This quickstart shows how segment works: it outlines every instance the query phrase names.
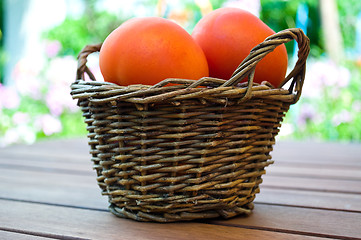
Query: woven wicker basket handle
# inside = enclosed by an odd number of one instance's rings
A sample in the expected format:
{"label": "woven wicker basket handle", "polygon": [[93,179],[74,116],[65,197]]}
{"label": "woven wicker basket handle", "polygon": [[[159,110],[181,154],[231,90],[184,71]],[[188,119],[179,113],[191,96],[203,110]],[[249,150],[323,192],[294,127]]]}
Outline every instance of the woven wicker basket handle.
{"label": "woven wicker basket handle", "polygon": [[[265,41],[253,48],[250,53],[237,68],[229,80],[225,81],[220,79],[207,78],[203,78],[196,82],[182,79],[166,79],[151,87],[154,88],[161,87],[169,83],[185,83],[190,84],[187,88],[193,88],[198,86],[204,82],[210,81],[218,84],[222,84],[221,87],[234,86],[244,79],[248,76],[248,86],[252,86],[256,65],[261,60],[269,53],[273,51],[276,47],[295,39],[298,44],[298,59],[293,70],[289,74],[283,81],[279,87],[283,86],[293,78],[288,91],[295,94],[295,98],[294,103],[297,102],[301,94],[303,84],[305,76],[306,60],[310,50],[308,37],[304,34],[302,30],[297,28],[292,28],[281,31],[265,39]],[[100,51],[102,43],[98,44],[85,46],[78,56],[78,65],[75,83],[78,83],[81,79],[85,80],[85,74],[87,74],[91,80],[96,81],[94,76],[86,64],[88,55],[92,53]],[[248,87],[243,99],[244,100],[248,99],[251,95],[252,91],[252,87]]]}
{"label": "woven wicker basket handle", "polygon": [[[281,31],[265,39],[265,41],[253,48],[250,53],[242,62],[235,71],[229,80],[225,82],[222,86],[234,86],[244,79],[248,76],[248,86],[252,86],[255,70],[257,63],[263,59],[267,54],[273,51],[276,47],[280,45],[288,42],[295,39],[298,44],[298,59],[293,70],[289,74],[282,82],[279,87],[283,86],[291,79],[293,79],[290,85],[289,89],[290,93],[295,93],[295,99],[294,103],[297,102],[301,94],[303,84],[305,76],[306,62],[310,49],[308,37],[304,34],[302,30],[298,28],[293,28]],[[248,87],[245,97],[246,98],[251,95],[252,88]]]}
{"label": "woven wicker basket handle", "polygon": [[87,66],[87,57],[92,53],[100,51],[100,49],[102,45],[102,43],[98,44],[85,46],[79,54],[77,58],[78,58],[78,64],[75,83],[79,82],[79,80],[83,79],[84,81],[85,77],[85,73],[88,75],[91,80],[96,81],[96,78]]}

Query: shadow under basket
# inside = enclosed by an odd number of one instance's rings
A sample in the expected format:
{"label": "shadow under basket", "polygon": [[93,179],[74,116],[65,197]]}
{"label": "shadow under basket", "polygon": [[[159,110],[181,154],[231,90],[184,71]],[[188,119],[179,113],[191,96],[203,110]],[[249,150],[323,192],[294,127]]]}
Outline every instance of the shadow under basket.
{"label": "shadow under basket", "polygon": [[[229,80],[216,79],[207,77],[199,80],[175,79],[167,79],[153,86],[133,85],[125,87],[105,82],[96,81],[86,65],[88,55],[101,49],[101,44],[86,46],[79,55],[79,63],[76,81],[71,85],[73,98],[78,100],[78,105],[81,109],[87,126],[91,157],[96,171],[98,184],[103,194],[108,196],[111,212],[120,217],[143,221],[168,222],[221,217],[228,218],[241,214],[250,214],[253,208],[253,201],[265,174],[265,167],[273,163],[270,154],[283,119],[291,104],[296,103],[300,96],[305,74],[306,59],[309,52],[309,40],[300,29],[287,29],[271,36],[252,50],[249,55],[240,65]],[[252,83],[256,65],[262,58],[276,47],[294,39],[299,44],[298,60],[294,68],[282,83],[280,88],[275,88],[265,81],[261,84]],[[86,73],[92,81],[84,81]],[[281,88],[289,82],[289,89]],[[248,77],[248,82],[239,82]]]}

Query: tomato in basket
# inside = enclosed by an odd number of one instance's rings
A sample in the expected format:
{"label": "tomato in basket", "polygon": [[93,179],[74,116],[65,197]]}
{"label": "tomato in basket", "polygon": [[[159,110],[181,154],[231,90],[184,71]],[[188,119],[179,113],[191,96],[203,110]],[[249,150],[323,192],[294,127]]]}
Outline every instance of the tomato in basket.
{"label": "tomato in basket", "polygon": [[100,50],[99,61],[101,71],[105,81],[111,82],[125,86],[135,84],[153,85],[167,78],[197,79],[208,76],[208,64],[205,56],[201,48],[196,43],[190,34],[179,25],[169,20],[158,17],[140,17],[131,19],[123,23],[108,36],[104,42]]}
{"label": "tomato in basket", "polygon": [[[265,40],[269,36],[276,33],[257,17],[247,11],[236,8],[220,8],[204,16],[196,25],[192,33],[193,37],[203,50],[206,56],[208,63],[210,77],[229,79],[239,65],[249,54],[251,49]],[[286,49],[283,43],[258,63],[255,72],[254,82],[260,83],[263,81],[269,81],[273,86],[278,87],[285,77],[288,62]]]}

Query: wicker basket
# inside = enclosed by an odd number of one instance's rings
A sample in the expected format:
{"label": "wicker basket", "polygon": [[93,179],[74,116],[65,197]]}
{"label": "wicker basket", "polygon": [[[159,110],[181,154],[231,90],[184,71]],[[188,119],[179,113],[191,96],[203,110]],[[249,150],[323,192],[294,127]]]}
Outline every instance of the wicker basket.
{"label": "wicker basket", "polygon": [[[139,221],[168,222],[220,217],[228,218],[241,214],[249,214],[253,208],[253,201],[261,183],[265,167],[272,163],[270,153],[283,118],[290,105],[296,103],[300,96],[305,74],[306,59],[309,52],[309,40],[300,29],[287,29],[271,36],[252,50],[250,54],[241,64],[229,80],[216,79],[207,77],[199,80],[167,79],[153,86],[135,85],[125,87],[105,82],[98,82],[86,66],[87,55],[100,50],[101,44],[86,46],[80,54],[76,81],[71,85],[73,98],[78,100],[78,105],[82,110],[87,126],[91,157],[97,174],[97,180],[103,195],[108,195],[111,212],[120,217],[129,218]],[[256,64],[268,53],[276,47],[293,39],[297,41],[299,49],[297,62],[294,68],[284,81],[282,86],[291,80],[289,89],[275,88],[266,82],[260,84],[252,83]],[[84,81],[85,72],[94,81]],[[248,82],[239,84],[247,76]],[[168,83],[177,83],[169,87]]]}

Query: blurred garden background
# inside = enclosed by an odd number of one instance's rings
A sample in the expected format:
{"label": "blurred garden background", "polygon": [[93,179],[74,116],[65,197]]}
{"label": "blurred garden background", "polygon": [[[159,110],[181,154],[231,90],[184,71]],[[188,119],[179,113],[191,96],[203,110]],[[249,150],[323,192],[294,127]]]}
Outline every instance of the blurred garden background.
{"label": "blurred garden background", "polygon": [[[278,139],[361,142],[361,0],[167,0],[0,0],[0,147],[18,143],[31,143],[46,138],[77,137],[86,135],[86,129],[80,112],[70,94],[70,84],[74,81],[77,64],[76,56],[85,45],[99,43],[103,41],[109,33],[127,19],[138,16],[160,16],[174,20],[191,33],[197,21],[205,14],[216,8],[227,6],[243,8],[258,16],[276,32],[286,28],[301,27],[311,40],[311,52],[308,60],[306,78],[301,99],[297,104],[292,106],[285,119]],[[98,66],[97,57],[95,53],[89,57],[89,65],[98,80],[102,79]],[[287,47],[289,58],[290,70],[293,66],[297,55],[294,43],[289,43]]]}

